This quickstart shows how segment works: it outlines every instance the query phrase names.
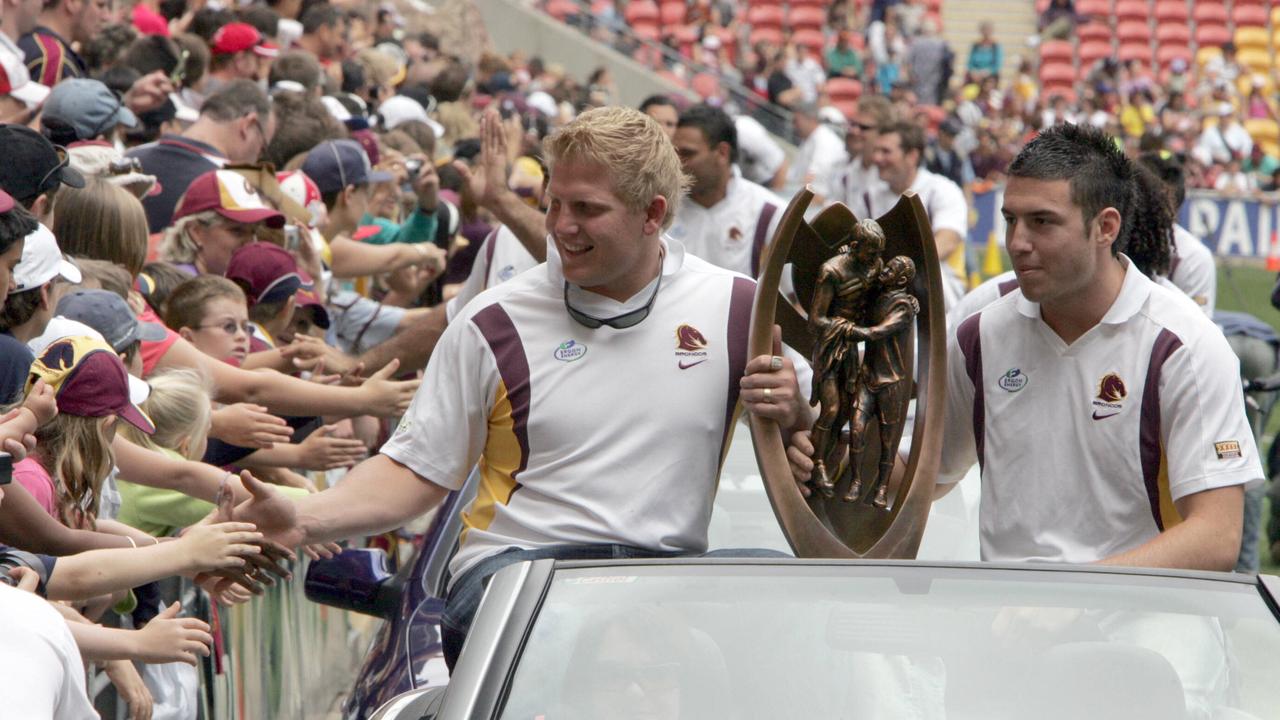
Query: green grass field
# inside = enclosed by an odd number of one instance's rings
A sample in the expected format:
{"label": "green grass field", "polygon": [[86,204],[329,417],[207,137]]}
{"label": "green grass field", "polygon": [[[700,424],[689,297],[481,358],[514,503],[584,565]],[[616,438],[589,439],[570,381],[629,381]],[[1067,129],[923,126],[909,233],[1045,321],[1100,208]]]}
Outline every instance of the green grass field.
{"label": "green grass field", "polygon": [[[1218,272],[1218,286],[1217,305],[1219,309],[1247,312],[1270,324],[1280,333],[1280,312],[1270,305],[1270,295],[1276,280],[1276,275],[1255,264],[1242,265],[1220,262]],[[1265,529],[1259,541],[1263,572],[1280,574],[1280,566],[1273,562],[1265,537]],[[1272,439],[1280,428],[1280,412],[1273,412],[1263,435],[1263,447],[1259,449],[1265,454]],[[1270,513],[1264,509],[1263,518],[1265,522]]]}

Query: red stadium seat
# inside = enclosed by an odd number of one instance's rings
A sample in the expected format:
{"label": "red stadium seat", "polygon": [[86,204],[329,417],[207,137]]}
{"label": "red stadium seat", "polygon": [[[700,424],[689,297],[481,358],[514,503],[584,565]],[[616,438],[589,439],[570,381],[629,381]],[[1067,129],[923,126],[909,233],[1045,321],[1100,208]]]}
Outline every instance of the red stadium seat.
{"label": "red stadium seat", "polygon": [[573,0],[549,0],[545,7],[547,13],[558,20],[562,21],[571,16],[578,14],[580,11],[579,5]]}
{"label": "red stadium seat", "polygon": [[1110,0],[1079,0],[1076,4],[1076,9],[1079,14],[1093,17],[1097,19],[1104,19],[1111,14],[1111,4]]}
{"label": "red stadium seat", "polygon": [[851,123],[857,116],[857,101],[840,101],[832,100],[829,104],[839,110],[846,120]]}
{"label": "red stadium seat", "polygon": [[807,6],[799,6],[792,9],[787,19],[788,25],[795,30],[807,29],[820,30],[826,25],[826,13],[821,7]]}
{"label": "red stadium seat", "polygon": [[1268,12],[1264,7],[1257,5],[1242,5],[1237,3],[1232,12],[1232,19],[1237,27],[1247,26],[1266,27],[1268,20]]}
{"label": "red stadium seat", "polygon": [[1135,44],[1138,42],[1149,42],[1152,34],[1149,25],[1145,22],[1134,22],[1123,22],[1117,27],[1116,36],[1121,44]]}
{"label": "red stadium seat", "polygon": [[1040,77],[1042,84],[1047,85],[1060,84],[1070,85],[1074,83],[1075,77],[1075,71],[1073,65],[1062,63],[1051,63],[1040,66]]}
{"label": "red stadium seat", "polygon": [[1152,52],[1148,42],[1138,42],[1125,44],[1121,44],[1117,53],[1117,59],[1123,62],[1135,60],[1141,60],[1145,62],[1150,63],[1152,59]]}
{"label": "red stadium seat", "polygon": [[1235,0],[1234,5],[1236,7],[1247,6],[1245,5],[1252,6],[1265,7],[1271,4],[1270,0]]}
{"label": "red stadium seat", "polygon": [[1158,49],[1157,54],[1157,59],[1161,67],[1167,67],[1176,59],[1181,59],[1189,66],[1191,65],[1194,55],[1190,48],[1185,45],[1175,44],[1161,44]]}
{"label": "red stadium seat", "polygon": [[1200,25],[1196,28],[1195,35],[1196,44],[1202,48],[1210,46],[1214,47],[1223,45],[1232,38],[1225,25]]}
{"label": "red stadium seat", "polygon": [[1157,0],[1154,12],[1155,17],[1158,22],[1178,22],[1187,23],[1189,16],[1188,4],[1183,0]]}
{"label": "red stadium seat", "polygon": [[1081,44],[1079,48],[1078,55],[1081,67],[1086,69],[1089,68],[1099,60],[1112,57],[1113,53],[1110,42],[1091,42]]}
{"label": "red stadium seat", "polygon": [[1042,43],[1040,47],[1040,57],[1042,62],[1064,61],[1071,62],[1074,54],[1074,49],[1072,45],[1069,41],[1061,40],[1047,40]]}
{"label": "red stadium seat", "polygon": [[768,27],[760,27],[752,30],[749,37],[749,42],[753,46],[763,42],[768,43],[776,47],[781,47],[783,40],[783,34],[780,28]]}
{"label": "red stadium seat", "polygon": [[684,51],[699,41],[700,32],[700,28],[694,25],[678,25],[673,28],[664,24],[664,30],[668,31],[670,35],[674,37]]}
{"label": "red stadium seat", "polygon": [[859,98],[863,90],[861,82],[852,78],[836,77],[828,80],[825,87],[828,97],[833,103],[855,101]]}
{"label": "red stadium seat", "polygon": [[792,35],[792,41],[799,46],[806,48],[812,53],[814,57],[820,60],[822,59],[826,44],[825,36],[821,30],[809,29],[801,29],[795,31]]}
{"label": "red stadium seat", "polygon": [[1076,36],[1080,43],[1096,41],[1105,41],[1109,43],[1112,37],[1112,29],[1106,24],[1102,22],[1091,22],[1080,25],[1076,29]]}
{"label": "red stadium seat", "polygon": [[660,21],[660,12],[657,4],[650,0],[633,0],[625,7],[624,18],[629,25],[646,24],[657,25]]}
{"label": "red stadium seat", "polygon": [[784,17],[781,6],[775,5],[757,5],[750,8],[747,14],[747,22],[755,29],[769,28],[782,29]]}
{"label": "red stadium seat", "polygon": [[1151,9],[1145,0],[1119,0],[1116,4],[1114,14],[1121,22],[1134,20],[1146,22],[1151,14]]}
{"label": "red stadium seat", "polygon": [[658,41],[661,35],[659,25],[655,23],[643,22],[641,23],[631,23],[631,29],[634,35],[643,40]]}
{"label": "red stadium seat", "polygon": [[1190,44],[1191,34],[1189,28],[1184,24],[1170,23],[1167,24],[1163,23],[1157,26],[1156,33],[1156,38],[1159,45],[1163,45],[1167,43],[1185,46]]}
{"label": "red stadium seat", "polygon": [[1225,27],[1228,18],[1224,3],[1218,2],[1199,2],[1194,5],[1192,16],[1197,23],[1201,25],[1220,25]]}
{"label": "red stadium seat", "polygon": [[660,17],[661,23],[666,26],[684,25],[687,14],[687,6],[683,0],[668,0],[660,5]]}

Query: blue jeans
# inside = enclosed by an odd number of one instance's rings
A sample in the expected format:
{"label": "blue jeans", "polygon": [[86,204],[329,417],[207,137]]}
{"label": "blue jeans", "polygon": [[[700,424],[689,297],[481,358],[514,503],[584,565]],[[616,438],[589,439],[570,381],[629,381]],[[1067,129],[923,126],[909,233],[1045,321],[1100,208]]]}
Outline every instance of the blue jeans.
{"label": "blue jeans", "polygon": [[[685,553],[655,551],[618,544],[600,544],[596,545],[561,545],[536,549],[511,548],[482,560],[455,579],[446,599],[445,609],[441,619],[443,652],[448,668],[452,672],[486,588],[489,578],[504,567],[522,561],[542,559],[579,560],[635,559],[644,558],[668,558],[693,555]],[[707,553],[700,557],[791,557],[784,553],[763,549],[724,549]]]}

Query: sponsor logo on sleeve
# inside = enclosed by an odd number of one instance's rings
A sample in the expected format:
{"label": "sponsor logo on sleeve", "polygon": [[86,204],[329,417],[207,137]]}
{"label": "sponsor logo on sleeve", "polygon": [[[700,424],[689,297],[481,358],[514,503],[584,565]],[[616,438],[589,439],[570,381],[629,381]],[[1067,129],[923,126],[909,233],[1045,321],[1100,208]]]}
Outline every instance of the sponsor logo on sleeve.
{"label": "sponsor logo on sleeve", "polygon": [[1127,391],[1121,378],[1115,373],[1106,373],[1099,382],[1099,388],[1096,396],[1092,403],[1093,409],[1092,418],[1096,421],[1116,416],[1123,411],[1123,402],[1127,396]]}
{"label": "sponsor logo on sleeve", "polygon": [[1219,460],[1233,459],[1242,457],[1240,442],[1233,440],[1227,441],[1214,442],[1214,449]]}
{"label": "sponsor logo on sleeve", "polygon": [[554,353],[555,359],[565,362],[571,362],[576,361],[584,357],[587,352],[587,346],[572,340],[567,340],[559,345]]}
{"label": "sponsor logo on sleeve", "polygon": [[1011,393],[1016,393],[1025,387],[1028,381],[1028,376],[1022,372],[1020,368],[1012,368],[999,378],[997,383],[1000,388]]}
{"label": "sponsor logo on sleeve", "polygon": [[675,331],[676,345],[675,354],[678,360],[678,369],[685,370],[705,362],[709,359],[706,349],[708,342],[704,335],[698,330],[689,324],[680,324]]}
{"label": "sponsor logo on sleeve", "polygon": [[502,268],[498,273],[498,278],[500,282],[505,282],[515,276],[516,272],[515,265],[509,264]]}

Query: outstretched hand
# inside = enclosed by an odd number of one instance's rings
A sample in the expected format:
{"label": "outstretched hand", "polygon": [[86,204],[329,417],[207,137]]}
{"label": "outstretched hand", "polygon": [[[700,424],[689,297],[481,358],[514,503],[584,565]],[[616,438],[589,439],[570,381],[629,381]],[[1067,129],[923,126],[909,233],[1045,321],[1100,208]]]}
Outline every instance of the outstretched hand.
{"label": "outstretched hand", "polygon": [[460,162],[455,162],[455,169],[462,175],[467,189],[478,205],[488,208],[507,188],[507,170],[508,152],[507,139],[499,114],[492,109],[485,112],[481,117],[479,131],[481,143],[481,151],[474,165],[470,166]]}
{"label": "outstretched hand", "polygon": [[369,377],[360,387],[367,392],[367,400],[364,411],[356,414],[366,414],[383,417],[402,415],[407,411],[420,384],[420,380],[396,381],[390,379],[399,368],[400,364],[399,359],[394,359]]}

